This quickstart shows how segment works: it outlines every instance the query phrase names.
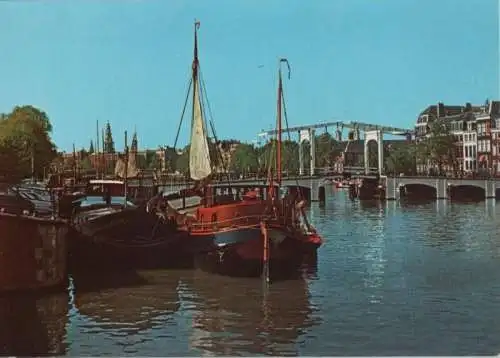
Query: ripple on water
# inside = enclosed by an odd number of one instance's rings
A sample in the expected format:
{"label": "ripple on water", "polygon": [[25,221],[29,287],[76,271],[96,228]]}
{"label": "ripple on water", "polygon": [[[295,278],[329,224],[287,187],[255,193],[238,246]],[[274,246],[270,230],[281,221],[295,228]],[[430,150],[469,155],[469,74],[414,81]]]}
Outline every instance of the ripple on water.
{"label": "ripple on water", "polygon": [[74,278],[71,293],[41,298],[25,297],[0,301],[0,327],[0,353],[31,355],[44,353],[76,355],[139,355],[143,356],[192,355],[454,355],[491,354],[500,352],[500,321],[497,316],[500,311],[500,240],[497,229],[500,222],[495,203],[491,201],[464,205],[441,201],[417,204],[398,202],[351,202],[344,193],[338,191],[323,209],[314,205],[308,215],[325,239],[325,245],[320,248],[317,272],[309,273],[306,278],[273,283],[265,295],[259,280],[226,278],[193,271],[147,271],[93,279]]}

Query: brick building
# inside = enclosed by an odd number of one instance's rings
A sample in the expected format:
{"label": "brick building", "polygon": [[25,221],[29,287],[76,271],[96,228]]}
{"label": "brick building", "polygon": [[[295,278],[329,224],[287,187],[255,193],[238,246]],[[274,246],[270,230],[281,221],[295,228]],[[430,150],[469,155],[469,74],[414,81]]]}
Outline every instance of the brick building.
{"label": "brick building", "polygon": [[[429,106],[419,115],[415,126],[415,131],[417,140],[430,135],[429,130],[429,125],[437,119],[445,121],[449,126],[450,131],[456,138],[455,144],[456,148],[455,152],[457,169],[465,173],[474,173],[487,171],[491,173],[500,173],[500,101],[486,101],[485,105],[475,106],[468,103],[462,106],[460,105],[445,105],[441,103]],[[445,169],[450,170],[453,165],[449,162]],[[428,166],[428,163],[422,163],[419,165]]]}

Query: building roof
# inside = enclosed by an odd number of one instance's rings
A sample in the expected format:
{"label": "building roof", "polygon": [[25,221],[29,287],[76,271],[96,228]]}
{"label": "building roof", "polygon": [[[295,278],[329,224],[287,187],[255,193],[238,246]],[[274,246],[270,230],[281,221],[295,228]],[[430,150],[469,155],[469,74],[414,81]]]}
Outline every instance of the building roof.
{"label": "building roof", "polygon": [[[459,114],[463,112],[465,108],[465,106],[457,105],[444,105],[444,116],[454,115]],[[419,117],[426,114],[431,114],[437,116],[438,109],[438,105],[430,105],[419,114]]]}
{"label": "building roof", "polygon": [[[465,116],[469,113],[474,113],[485,112],[487,109],[485,105],[479,106],[468,103],[464,105],[446,105],[442,104],[432,105],[429,106],[420,113],[417,120],[417,124],[424,122],[423,115],[431,115],[430,121],[432,121],[438,116],[439,106],[441,106],[442,113],[439,113],[439,117],[446,120],[471,120],[474,118]],[[499,107],[500,110],[500,104]]]}

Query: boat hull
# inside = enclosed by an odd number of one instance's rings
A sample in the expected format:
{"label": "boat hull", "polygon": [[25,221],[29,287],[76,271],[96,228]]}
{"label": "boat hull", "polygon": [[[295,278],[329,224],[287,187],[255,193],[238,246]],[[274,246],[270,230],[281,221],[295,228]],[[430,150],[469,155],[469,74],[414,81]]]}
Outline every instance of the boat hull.
{"label": "boat hull", "polygon": [[0,238],[0,291],[14,291],[47,289],[62,286],[67,281],[67,236],[69,228],[66,222],[60,219],[40,218],[31,216],[0,213],[0,230],[2,234]]}
{"label": "boat hull", "polygon": [[[264,239],[260,227],[256,226],[220,231],[205,235],[205,240],[211,241],[211,249],[196,255],[196,266],[206,271],[225,275],[236,276],[257,277],[262,275],[264,266]],[[309,240],[307,236],[291,232],[283,228],[270,228],[268,232],[269,238],[269,250],[268,257],[270,277],[278,277],[292,275],[299,272],[300,268],[305,264],[314,263],[317,257],[317,250],[321,243],[319,238]]]}
{"label": "boat hull", "polygon": [[91,273],[104,270],[160,268],[181,267],[191,267],[193,262],[192,257],[185,254],[188,237],[187,233],[177,230],[174,225],[159,220],[156,216],[148,214],[138,208],[135,210],[111,211],[95,220],[90,220],[75,226],[70,248],[70,268],[72,273]]}

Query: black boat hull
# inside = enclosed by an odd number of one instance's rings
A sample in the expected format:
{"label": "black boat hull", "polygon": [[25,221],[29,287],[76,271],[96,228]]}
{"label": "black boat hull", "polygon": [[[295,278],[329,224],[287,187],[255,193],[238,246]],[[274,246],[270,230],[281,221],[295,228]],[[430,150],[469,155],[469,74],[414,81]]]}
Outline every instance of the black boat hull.
{"label": "black boat hull", "polygon": [[138,269],[147,268],[164,268],[192,266],[192,257],[186,254],[184,248],[187,244],[188,235],[182,231],[178,231],[173,223],[165,222],[156,216],[144,212],[142,208],[131,208],[124,210],[119,210],[102,215],[97,219],[84,221],[74,226],[70,244],[70,269],[72,273],[82,273],[106,270]]}
{"label": "black boat hull", "polygon": [[[262,276],[264,269],[264,245],[260,228],[255,227],[214,233],[203,238],[211,243],[211,248],[198,252],[195,256],[195,265],[204,271],[228,276],[247,277],[257,277]],[[269,275],[272,279],[291,277],[300,273],[302,267],[309,265],[316,265],[318,245],[307,242],[302,242],[291,236],[279,230],[271,230],[271,237],[268,256]]]}

